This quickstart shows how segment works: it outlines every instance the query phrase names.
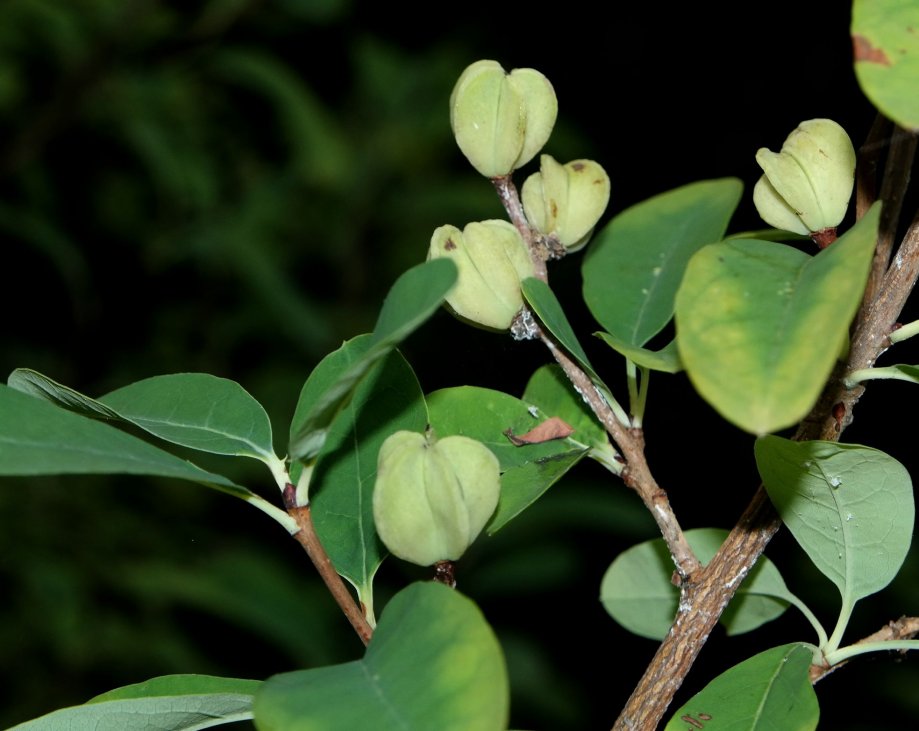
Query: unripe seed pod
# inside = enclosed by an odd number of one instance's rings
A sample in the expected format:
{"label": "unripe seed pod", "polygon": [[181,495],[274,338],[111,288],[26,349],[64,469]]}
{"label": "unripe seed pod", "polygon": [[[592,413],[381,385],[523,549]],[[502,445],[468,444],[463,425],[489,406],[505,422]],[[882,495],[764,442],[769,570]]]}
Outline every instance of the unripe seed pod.
{"label": "unripe seed pod", "polygon": [[472,324],[488,329],[499,331],[507,330],[524,303],[520,285],[522,279],[534,275],[535,267],[527,247],[516,228],[507,221],[497,219],[468,224],[462,232],[457,227],[450,225],[441,226],[433,233],[427,259],[450,257],[459,269],[457,283],[446,298],[446,304],[455,315]]}
{"label": "unripe seed pod", "polygon": [[500,471],[498,459],[484,444],[468,437],[455,435],[436,440],[431,435],[399,430],[387,438],[379,450],[376,479],[373,496],[373,511],[377,534],[392,555],[422,566],[429,566],[441,561],[457,561],[478,536],[496,508],[500,490]]}
{"label": "unripe seed pod", "polygon": [[610,193],[610,180],[604,169],[596,161],[581,159],[562,165],[546,154],[540,156],[540,171],[531,175],[522,185],[521,198],[527,218],[532,225],[543,234],[553,236],[571,252],[582,248],[588,241],[596,224],[608,205]]}
{"label": "unripe seed pod", "polygon": [[756,160],[765,173],[754,187],[753,198],[754,204],[763,220],[773,227],[805,235],[836,228],[845,216],[854,185],[855,151],[849,136],[839,124],[829,119],[813,119],[802,122],[786,139],[779,154],[762,147],[757,151]]}
{"label": "unripe seed pod", "polygon": [[466,68],[455,85],[450,98],[450,121],[458,146],[476,170],[488,178],[504,176],[530,161],[547,142],[557,117],[557,101],[553,87],[546,77],[534,69],[515,69],[508,75],[497,61],[481,59]]}

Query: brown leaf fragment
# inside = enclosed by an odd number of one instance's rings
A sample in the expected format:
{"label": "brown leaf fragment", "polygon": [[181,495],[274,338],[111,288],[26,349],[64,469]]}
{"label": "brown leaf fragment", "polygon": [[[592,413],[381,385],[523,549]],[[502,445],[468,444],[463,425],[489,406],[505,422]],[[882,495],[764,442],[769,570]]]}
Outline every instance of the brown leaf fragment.
{"label": "brown leaf fragment", "polygon": [[859,61],[864,61],[889,66],[891,62],[883,49],[874,47],[868,39],[861,35],[852,35],[854,60]]}
{"label": "brown leaf fragment", "polygon": [[521,446],[529,444],[535,444],[557,439],[565,438],[574,433],[574,429],[559,417],[551,417],[532,429],[526,433],[518,436],[514,435],[512,429],[508,429],[503,432],[515,446]]}

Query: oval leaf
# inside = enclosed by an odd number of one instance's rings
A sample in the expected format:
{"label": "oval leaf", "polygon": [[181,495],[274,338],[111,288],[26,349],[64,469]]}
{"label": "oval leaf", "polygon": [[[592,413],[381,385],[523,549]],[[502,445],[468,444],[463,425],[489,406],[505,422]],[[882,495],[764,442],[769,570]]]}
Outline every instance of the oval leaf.
{"label": "oval leaf", "polygon": [[387,605],[363,659],[342,665],[282,674],[268,679],[257,693],[255,703],[255,723],[259,731],[350,731],[372,726],[375,731],[502,731],[507,728],[509,712],[509,688],[503,654],[496,638],[473,601],[437,582],[414,583],[398,593]]}
{"label": "oval leaf", "polygon": [[578,440],[585,438],[576,430],[570,437],[516,447],[505,433],[523,434],[545,421],[549,416],[533,406],[502,392],[478,387],[465,386],[438,390],[426,396],[431,426],[438,437],[462,434],[482,442],[498,457],[501,468],[501,492],[497,509],[485,529],[492,535],[530,505],[587,453],[588,445]]}
{"label": "oval leaf", "polygon": [[[656,640],[662,640],[671,628],[679,604],[679,589],[672,584],[673,562],[663,539],[659,538],[638,544],[619,555],[608,568],[601,583],[600,597],[606,611],[621,625],[634,634]],[[752,630],[782,614],[787,609],[789,592],[777,568],[768,558],[762,556],[742,584],[720,620],[730,634],[738,634]],[[705,528],[686,531],[686,537],[694,552],[705,565],[711,560],[729,533],[724,529]]]}
{"label": "oval leaf", "polygon": [[8,731],[138,731],[154,729],[169,729],[173,731],[195,731],[220,725],[251,719],[253,696],[262,681],[236,679],[199,675],[172,675],[155,678],[148,681],[119,688],[96,697],[82,705],[59,710],[14,727]]}
{"label": "oval leaf", "polygon": [[182,373],[151,377],[116,390],[99,398],[99,403],[152,434],[172,443],[215,454],[247,456],[273,463],[277,460],[273,450],[271,423],[263,407],[241,386],[234,381],[205,373]]}
{"label": "oval leaf", "polygon": [[673,315],[674,299],[689,258],[701,247],[721,240],[742,193],[743,183],[737,178],[723,178],[692,183],[661,194],[635,205],[618,214],[594,239],[586,254],[582,266],[584,300],[596,320],[615,338],[630,346],[643,346],[669,322]]}
{"label": "oval leaf", "polygon": [[47,402],[0,384],[0,475],[102,474],[121,473],[171,477],[198,482],[247,499],[254,494],[222,476],[209,472],[109,425],[59,408]]}
{"label": "oval leaf", "polygon": [[[386,437],[399,430],[423,432],[429,422],[422,392],[412,369],[398,351],[390,351],[386,358],[363,379],[338,417],[332,424],[311,478],[309,504],[315,529],[337,571],[356,587],[365,605],[372,608],[372,579],[385,555],[385,550],[377,536],[373,517],[372,500],[379,448]],[[349,347],[344,356],[359,360],[374,346],[371,339],[363,338]]]}
{"label": "oval leaf", "polygon": [[849,325],[859,305],[872,258],[880,209],[877,203],[852,229],[813,258],[787,245],[746,239],[731,240],[706,247],[693,256],[676,299],[677,342],[681,359],[695,388],[725,419],[754,434],[766,434],[795,424],[812,408],[848,338]]}
{"label": "oval leaf", "polygon": [[288,453],[291,459],[309,461],[318,454],[323,445],[332,422],[349,401],[362,380],[381,359],[436,311],[456,282],[457,272],[455,264],[447,259],[435,259],[416,266],[403,273],[393,285],[385,299],[371,338],[371,346],[366,349],[360,359],[355,361],[322,391],[311,395],[307,403],[301,394],[301,404],[298,409],[303,415],[293,421]]}
{"label": "oval leaf", "polygon": [[813,648],[798,642],[770,649],[754,656],[722,673],[674,713],[664,731],[684,731],[688,729],[729,729],[733,731],[812,731],[817,728],[819,717],[819,704],[809,678],[809,670],[813,656]]}
{"label": "oval leaf", "polygon": [[915,510],[911,478],[903,465],[885,453],[865,446],[818,441],[797,442],[774,436],[757,439],[755,446],[756,463],[768,494],[787,527],[818,569],[838,587],[843,597],[854,601],[883,589],[897,575],[911,544]]}
{"label": "oval leaf", "polygon": [[916,92],[916,80],[919,75],[919,6],[902,0],[854,0],[852,7],[851,35],[853,43],[855,75],[862,90],[875,107],[887,117],[906,129],[919,129],[919,96]]}

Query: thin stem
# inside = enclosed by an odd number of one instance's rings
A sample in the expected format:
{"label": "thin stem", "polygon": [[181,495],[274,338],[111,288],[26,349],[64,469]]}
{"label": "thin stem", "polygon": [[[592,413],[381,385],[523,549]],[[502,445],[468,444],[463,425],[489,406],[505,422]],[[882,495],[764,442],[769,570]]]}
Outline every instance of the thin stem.
{"label": "thin stem", "polygon": [[916,335],[919,334],[919,320],[915,320],[894,330],[889,334],[888,338],[891,343],[892,344],[903,341]]}
{"label": "thin stem", "polygon": [[293,536],[300,529],[297,521],[286,512],[255,493],[245,498],[247,502],[263,512],[276,521]]}
{"label": "thin stem", "polygon": [[639,390],[637,403],[635,406],[635,414],[634,418],[636,426],[640,427],[643,422],[643,416],[647,399],[651,370],[650,368],[640,367],[639,370],[640,377],[639,384]]}
{"label": "thin stem", "polygon": [[842,638],[848,625],[854,606],[854,600],[849,596],[844,597],[838,620],[832,634],[829,638],[825,645],[820,645],[824,652],[828,656],[837,651],[842,641]]}
{"label": "thin stem", "polygon": [[818,637],[818,647],[823,648],[827,646],[828,638],[825,629],[807,605],[799,598],[795,595],[789,594],[783,597],[802,613],[815,630]]}
{"label": "thin stem", "polygon": [[293,536],[301,545],[307,553],[333,597],[365,646],[368,644],[373,634],[373,629],[333,565],[315,531],[311,518],[309,505],[299,506],[294,504],[295,487],[289,484],[285,491],[285,498],[290,516],[294,519],[299,529]]}
{"label": "thin stem", "polygon": [[[656,483],[647,464],[644,453],[644,438],[642,430],[630,425],[631,420],[614,398],[603,396],[583,368],[532,318],[531,333],[545,344],[576,390],[593,411],[623,455],[625,466],[621,471],[621,476],[626,485],[635,490],[656,521],[675,563],[678,574],[684,579],[700,568],[701,564],[690,547],[671,507],[666,493]],[[529,248],[536,270],[536,277],[548,283],[546,264],[548,252],[539,242],[526,219],[516,186],[509,175],[491,179],[510,219]]]}
{"label": "thin stem", "polygon": [[636,428],[641,426],[639,413],[637,413],[639,397],[639,386],[637,366],[631,359],[626,358],[626,372],[629,397],[629,409],[630,413],[633,418],[633,423]]}
{"label": "thin stem", "polygon": [[830,665],[834,665],[858,655],[876,651],[919,650],[919,640],[905,640],[895,641],[891,640],[851,645],[826,654],[826,660]]}
{"label": "thin stem", "polygon": [[621,452],[625,461],[621,476],[626,485],[636,491],[656,522],[673,558],[678,574],[684,579],[701,568],[701,564],[690,547],[669,502],[666,492],[658,486],[652,475],[645,458],[643,432],[639,429],[625,427],[619,420],[607,401],[600,395],[589,377],[547,333],[538,326],[538,335],[563,370],[575,389],[597,416]]}
{"label": "thin stem", "polygon": [[544,282],[548,282],[548,275],[546,263],[548,251],[538,245],[537,238],[534,234],[526,218],[517,188],[513,183],[511,175],[492,178],[491,180],[510,219],[530,251],[534,266],[534,276]]}
{"label": "thin stem", "polygon": [[305,506],[309,504],[309,488],[313,471],[315,466],[315,458],[308,463],[302,464],[302,468],[295,490],[295,505],[300,506]]}

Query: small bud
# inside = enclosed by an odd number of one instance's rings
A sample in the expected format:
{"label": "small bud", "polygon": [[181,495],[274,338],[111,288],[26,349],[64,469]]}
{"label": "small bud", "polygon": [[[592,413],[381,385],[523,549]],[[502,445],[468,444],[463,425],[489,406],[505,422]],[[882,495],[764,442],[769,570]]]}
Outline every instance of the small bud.
{"label": "small bud", "polygon": [[759,214],[766,223],[776,228],[804,235],[809,235],[836,228],[845,216],[854,185],[855,151],[850,138],[840,125],[829,119],[813,119],[802,122],[786,139],[779,154],[762,147],[756,154],[756,160],[765,173],[754,187],[753,200]]}
{"label": "small bud", "polygon": [[486,177],[492,178],[506,175],[530,161],[548,141],[557,116],[557,101],[553,87],[546,77],[533,69],[515,69],[508,75],[497,61],[483,60],[472,64],[464,70],[454,87],[450,99],[450,121],[458,146],[476,170]]}
{"label": "small bud", "polygon": [[484,444],[468,437],[456,435],[435,440],[432,435],[399,430],[387,438],[379,450],[376,479],[373,496],[373,511],[377,534],[392,555],[422,566],[429,566],[441,561],[457,561],[478,536],[496,508],[500,489],[500,470],[498,458]]}
{"label": "small bud", "polygon": [[550,156],[543,154],[540,159],[540,172],[533,174],[525,181],[521,191],[521,198],[527,218],[532,225],[543,234],[553,236],[571,252],[582,248],[588,241],[596,224],[608,205],[610,193],[610,181],[604,169],[597,163],[591,160],[577,160],[561,165]]}
{"label": "small bud", "polygon": [[446,303],[455,315],[468,322],[488,329],[500,331],[507,330],[524,303],[520,285],[522,278],[534,276],[535,268],[526,244],[512,224],[503,220],[489,220],[468,224],[462,232],[455,226],[447,225],[437,228],[432,237],[427,258],[451,257],[458,269],[457,283],[446,298]]}

